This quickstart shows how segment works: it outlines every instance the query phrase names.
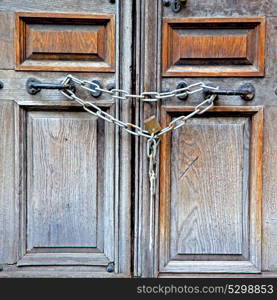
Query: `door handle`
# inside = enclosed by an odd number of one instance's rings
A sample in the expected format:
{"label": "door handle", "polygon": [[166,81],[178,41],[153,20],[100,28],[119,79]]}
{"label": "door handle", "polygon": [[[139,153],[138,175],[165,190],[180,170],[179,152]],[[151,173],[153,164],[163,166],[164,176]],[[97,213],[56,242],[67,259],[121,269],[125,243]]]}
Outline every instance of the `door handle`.
{"label": "door handle", "polygon": [[174,13],[179,13],[182,9],[182,7],[186,4],[187,0],[163,0],[163,4],[165,7],[169,7],[169,5]]}
{"label": "door handle", "polygon": [[41,91],[43,89],[63,90],[68,89],[75,91],[75,86],[72,84],[65,85],[61,84],[51,83],[43,83],[39,80],[35,78],[29,78],[26,83],[26,88],[27,92],[31,95],[35,95]]}
{"label": "door handle", "polygon": [[[74,84],[72,83],[64,85],[65,84],[59,83],[44,83],[37,79],[32,77],[27,80],[26,84],[26,88],[27,92],[31,95],[35,95],[41,91],[42,89],[57,90],[70,90],[75,93],[76,92],[76,88]],[[90,90],[91,88],[91,95],[95,98],[99,98],[102,94],[102,90],[101,92],[102,87],[102,83],[100,81],[96,80],[92,80],[91,83]],[[115,89],[115,82],[111,82],[107,84],[107,90],[111,90]],[[100,87],[100,90],[96,89],[96,87]],[[1,87],[1,80],[0,82],[0,89]]]}
{"label": "door handle", "polygon": [[247,84],[243,84],[239,89],[235,90],[223,90],[217,89],[205,88],[203,89],[204,97],[209,97],[212,95],[219,95],[234,96],[238,95],[239,96],[244,100],[246,101],[250,101],[254,99],[255,95],[255,87],[250,83],[245,83]]}

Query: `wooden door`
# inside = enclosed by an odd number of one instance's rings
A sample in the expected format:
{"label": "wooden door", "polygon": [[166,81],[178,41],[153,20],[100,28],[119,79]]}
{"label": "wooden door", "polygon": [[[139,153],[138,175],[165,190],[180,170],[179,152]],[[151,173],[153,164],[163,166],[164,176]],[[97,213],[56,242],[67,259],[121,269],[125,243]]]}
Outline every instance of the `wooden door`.
{"label": "wooden door", "polygon": [[[3,86],[0,90],[0,277],[123,277],[132,275],[146,277],[235,276],[277,276],[276,177],[276,128],[275,81],[277,5],[274,0],[243,0],[239,1],[188,0],[180,12],[175,13],[160,0],[123,1],[73,0],[19,1],[1,0],[0,5],[0,80]],[[149,198],[148,160],[146,154],[146,139],[133,137],[101,119],[90,115],[77,104],[66,98],[57,90],[43,90],[35,95],[30,95],[25,88],[28,78],[35,78],[43,82],[60,83],[69,73],[81,79],[100,81],[105,88],[110,84],[131,93],[174,90],[182,80],[189,84],[201,82],[223,89],[239,89],[243,83],[251,83],[256,89],[255,99],[247,102],[238,96],[219,96],[213,109],[203,115],[192,118],[181,128],[163,136],[160,143],[158,185],[155,199]],[[78,89],[79,95],[120,120],[141,124],[152,115],[156,115],[163,128],[179,116],[189,114],[204,98],[204,94],[196,93],[183,100],[174,97],[156,102],[121,101],[106,94],[94,99],[88,92]]]}
{"label": "wooden door", "polygon": [[[140,24],[141,33],[137,59],[141,71],[136,90],[174,90],[182,80],[189,84],[200,82],[224,89],[238,89],[245,83],[252,83],[257,93],[252,101],[245,101],[239,96],[219,96],[213,109],[206,113],[188,120],[184,126],[162,137],[160,150],[159,173],[159,192],[154,200],[149,197],[148,162],[145,152],[146,143],[141,143],[137,155],[143,159],[138,160],[137,169],[140,174],[136,187],[136,223],[135,272],[138,276],[153,277],[228,276],[259,276],[276,275],[277,267],[276,254],[277,250],[276,199],[277,192],[276,175],[276,107],[275,103],[276,75],[276,2],[245,0],[240,1],[188,0],[179,13],[175,13],[161,1],[144,0],[137,4],[137,24]],[[204,94],[196,93],[183,100],[174,97],[153,103],[146,103],[137,110],[137,119],[143,121],[153,115],[157,115],[163,128],[179,116],[189,114],[204,98]]]}
{"label": "wooden door", "polygon": [[[83,79],[100,81],[104,88],[110,83],[121,89],[131,90],[132,30],[132,1],[105,1],[93,0],[71,1],[56,0],[26,1],[5,1],[0,1],[0,79],[4,86],[0,91],[0,122],[1,126],[0,149],[0,263],[3,267],[0,277],[48,277],[102,277],[129,276],[131,271],[130,242],[130,161],[130,138],[102,120],[87,113],[78,105],[67,99],[58,90],[43,90],[34,96],[26,92],[26,81],[31,77],[43,82],[60,83],[68,73]],[[81,96],[96,104],[106,112],[123,120],[130,120],[130,105],[128,101],[120,103],[105,95],[96,99],[84,92]]]}

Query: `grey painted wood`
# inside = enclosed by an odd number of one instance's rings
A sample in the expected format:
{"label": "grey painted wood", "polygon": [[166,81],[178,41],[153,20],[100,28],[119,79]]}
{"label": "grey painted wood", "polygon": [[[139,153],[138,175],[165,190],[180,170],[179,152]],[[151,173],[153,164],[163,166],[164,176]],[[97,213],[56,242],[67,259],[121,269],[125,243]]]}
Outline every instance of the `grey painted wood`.
{"label": "grey painted wood", "polygon": [[172,258],[184,254],[242,254],[243,242],[243,228],[248,228],[248,213],[243,212],[243,208],[248,201],[247,195],[243,191],[248,189],[248,174],[243,175],[243,166],[249,164],[249,152],[244,157],[244,145],[250,142],[244,140],[244,132],[248,122],[247,118],[205,118],[190,120],[184,128],[175,132],[172,136],[171,171],[172,184],[171,189],[171,232],[170,241]]}
{"label": "grey painted wood", "polygon": [[34,247],[97,247],[97,241],[97,169],[97,119],[84,112],[79,113],[41,112],[29,112],[28,116],[27,133],[27,185],[27,212],[28,236],[27,247],[30,251]]}
{"label": "grey painted wood", "polygon": [[14,131],[14,112],[13,103],[4,100],[0,100],[0,126],[1,130],[0,147],[0,225],[0,264],[13,263],[17,260],[17,240],[19,224],[18,213],[18,203],[16,203],[14,195],[15,192],[14,187],[14,145],[13,141],[14,139],[13,135]]}

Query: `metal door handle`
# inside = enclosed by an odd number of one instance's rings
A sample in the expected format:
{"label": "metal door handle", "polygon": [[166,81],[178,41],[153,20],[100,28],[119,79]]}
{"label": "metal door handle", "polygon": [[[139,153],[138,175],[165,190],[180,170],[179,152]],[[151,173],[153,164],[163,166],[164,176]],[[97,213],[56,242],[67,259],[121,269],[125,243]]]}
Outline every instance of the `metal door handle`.
{"label": "metal door handle", "polygon": [[73,91],[75,91],[75,86],[72,84],[65,85],[61,84],[49,83],[43,83],[39,80],[35,78],[29,78],[26,83],[26,89],[28,93],[32,95],[36,95],[38,93],[43,89],[51,89],[62,90],[69,89]]}
{"label": "metal door handle", "polygon": [[[59,90],[70,90],[75,93],[76,92],[76,88],[74,84],[72,83],[64,85],[65,84],[49,83],[44,83],[39,80],[35,78],[29,78],[26,83],[26,88],[27,92],[31,95],[35,95],[41,91],[42,89]],[[100,81],[96,80],[92,80],[91,83],[90,89],[91,91],[91,95],[95,98],[99,98],[102,94],[102,84]],[[115,82],[111,82],[106,85],[107,90],[111,91],[111,90],[115,89]],[[100,90],[96,89],[96,85],[97,86],[101,89]],[[0,82],[0,89],[1,87],[1,80]]]}
{"label": "metal door handle", "polygon": [[220,95],[233,96],[237,95],[241,97],[242,99],[246,101],[250,101],[254,99],[255,95],[255,90],[254,86],[250,83],[245,83],[247,84],[243,84],[238,90],[222,90],[218,89],[204,88],[203,91],[205,97],[208,97],[212,95]]}

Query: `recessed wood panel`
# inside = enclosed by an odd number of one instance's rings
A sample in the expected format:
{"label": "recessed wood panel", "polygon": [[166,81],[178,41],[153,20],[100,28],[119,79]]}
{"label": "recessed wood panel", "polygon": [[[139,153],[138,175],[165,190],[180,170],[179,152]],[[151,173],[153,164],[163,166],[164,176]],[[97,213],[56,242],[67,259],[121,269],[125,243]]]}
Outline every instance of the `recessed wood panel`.
{"label": "recessed wood panel", "polygon": [[[18,121],[21,131],[21,138],[25,144],[18,150],[21,166],[20,183],[26,192],[20,196],[21,231],[22,252],[16,266],[78,265],[106,267],[110,262],[115,262],[115,222],[113,182],[114,178],[113,159],[114,151],[113,128],[109,126],[102,120],[86,113],[74,109],[58,111],[40,109],[35,111],[19,109]],[[113,115],[112,105],[101,108]]]}
{"label": "recessed wood panel", "polygon": [[31,250],[36,247],[97,247],[97,241],[97,167],[97,120],[84,113],[67,113],[61,118],[60,112],[29,112],[28,117],[28,158],[27,162],[28,176],[28,195],[27,204],[28,234],[27,247]]}
{"label": "recessed wood panel", "polygon": [[[177,273],[204,272],[259,272],[260,268],[261,191],[262,108],[240,108],[218,107],[204,117],[188,120],[185,126],[175,131],[169,136],[163,137],[161,147],[161,173],[160,186],[161,190],[160,217],[160,271]],[[162,115],[163,127],[174,119],[189,112],[191,108],[173,107],[164,107]],[[232,269],[227,269],[228,261],[232,261]]]}
{"label": "recessed wood panel", "polygon": [[265,27],[265,19],[261,17],[259,18],[216,18],[194,19],[165,18],[163,28],[163,76],[171,76],[264,76],[264,70]]}
{"label": "recessed wood panel", "polygon": [[111,15],[89,15],[29,13],[17,13],[17,25],[16,29],[17,33],[17,50],[16,54],[17,70],[30,70],[83,71],[110,72],[114,72],[115,48],[114,36],[115,30],[114,17]]}

